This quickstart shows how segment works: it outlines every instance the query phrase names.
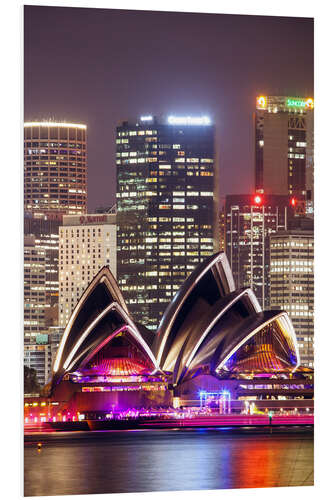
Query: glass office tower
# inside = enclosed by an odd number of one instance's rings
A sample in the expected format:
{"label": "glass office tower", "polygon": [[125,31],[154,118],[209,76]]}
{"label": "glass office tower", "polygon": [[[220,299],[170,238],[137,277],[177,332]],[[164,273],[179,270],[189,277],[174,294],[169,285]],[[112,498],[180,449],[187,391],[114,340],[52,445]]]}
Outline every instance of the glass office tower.
{"label": "glass office tower", "polygon": [[156,329],[167,305],[190,272],[196,267],[198,263],[213,253],[215,203],[218,197],[214,193],[214,127],[207,117],[170,117],[162,122],[151,116],[143,116],[135,123],[124,122],[117,130],[117,270],[118,280],[126,301],[135,320],[146,325],[150,329]]}
{"label": "glass office tower", "polygon": [[270,236],[270,284],[271,288],[270,299],[270,309],[281,308],[287,312],[292,320],[297,338],[302,365],[314,368],[314,352],[313,348],[314,334],[314,235],[312,222],[312,228],[293,228],[286,231],[280,231]]}
{"label": "glass office tower", "polygon": [[270,304],[270,251],[269,236],[281,230],[288,230],[288,220],[294,216],[295,210],[291,202],[290,196],[277,195],[245,194],[243,195],[227,195],[225,200],[223,221],[224,241],[224,246],[232,271],[236,287],[251,287],[255,294],[262,308],[268,308]]}

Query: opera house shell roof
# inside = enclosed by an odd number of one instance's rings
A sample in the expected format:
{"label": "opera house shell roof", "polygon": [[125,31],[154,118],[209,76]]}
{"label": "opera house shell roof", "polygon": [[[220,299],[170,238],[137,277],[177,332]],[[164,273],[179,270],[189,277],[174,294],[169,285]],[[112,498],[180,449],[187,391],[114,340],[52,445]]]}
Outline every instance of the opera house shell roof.
{"label": "opera house shell roof", "polygon": [[209,374],[221,379],[231,372],[252,372],[269,373],[281,371],[295,371],[300,363],[295,333],[287,313],[279,310],[262,311],[257,299],[250,288],[236,289],[228,261],[224,253],[220,252],[200,263],[184,282],[165,311],[156,333],[134,322],[115,279],[107,266],[103,267],[89,285],[81,297],[66,327],[53,364],[51,380],[47,387],[50,393],[66,374],[92,375],[97,374],[111,376],[116,374],[153,376],[166,374],[174,387],[200,374]]}

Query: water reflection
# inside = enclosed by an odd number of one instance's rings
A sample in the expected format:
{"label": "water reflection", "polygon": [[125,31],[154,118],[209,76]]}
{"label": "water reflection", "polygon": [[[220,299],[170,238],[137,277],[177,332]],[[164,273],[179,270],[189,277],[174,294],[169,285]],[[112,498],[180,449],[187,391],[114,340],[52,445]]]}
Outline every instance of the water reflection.
{"label": "water reflection", "polygon": [[37,440],[43,442],[42,452],[38,453],[36,443],[26,441],[25,452],[25,496],[44,495],[74,494],[204,489],[214,489],[252,487],[264,487],[313,484],[313,437],[309,435],[270,435],[236,434],[220,430],[201,430],[176,430],[137,432],[113,432],[58,434],[41,436]]}

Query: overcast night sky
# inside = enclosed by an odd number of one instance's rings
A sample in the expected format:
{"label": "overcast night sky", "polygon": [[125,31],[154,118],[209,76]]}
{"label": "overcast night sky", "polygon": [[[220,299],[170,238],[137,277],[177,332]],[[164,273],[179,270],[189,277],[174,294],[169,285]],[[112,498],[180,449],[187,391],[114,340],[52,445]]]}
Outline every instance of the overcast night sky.
{"label": "overcast night sky", "polygon": [[172,114],[187,115],[208,114],[217,125],[217,139],[220,151],[220,195],[250,192],[254,184],[254,162],[252,116],[255,106],[255,97],[259,94],[313,97],[313,19],[303,18],[176,13],[75,8],[24,6],[24,108],[25,120],[55,119],[88,124],[88,203],[90,212],[97,206],[115,202],[116,173],[115,158],[115,128],[123,120],[134,120],[142,114],[165,115]]}

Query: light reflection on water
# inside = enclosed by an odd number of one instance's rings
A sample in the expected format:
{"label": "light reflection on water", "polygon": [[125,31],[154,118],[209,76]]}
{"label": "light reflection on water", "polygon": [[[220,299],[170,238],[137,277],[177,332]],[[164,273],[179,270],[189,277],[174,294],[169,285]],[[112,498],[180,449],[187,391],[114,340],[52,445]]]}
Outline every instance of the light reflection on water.
{"label": "light reflection on water", "polygon": [[[25,496],[100,493],[235,488],[309,485],[313,484],[313,436],[306,434],[275,435],[263,434],[234,434],[222,429],[198,429],[194,430],[161,430],[134,432],[63,433],[46,435],[30,436],[25,445]],[[37,442],[43,442],[42,451],[37,451]]]}

